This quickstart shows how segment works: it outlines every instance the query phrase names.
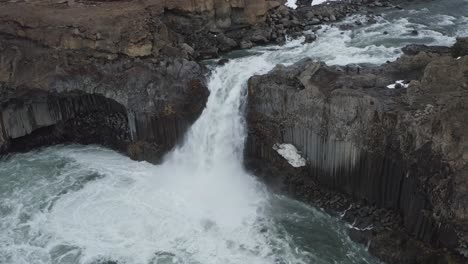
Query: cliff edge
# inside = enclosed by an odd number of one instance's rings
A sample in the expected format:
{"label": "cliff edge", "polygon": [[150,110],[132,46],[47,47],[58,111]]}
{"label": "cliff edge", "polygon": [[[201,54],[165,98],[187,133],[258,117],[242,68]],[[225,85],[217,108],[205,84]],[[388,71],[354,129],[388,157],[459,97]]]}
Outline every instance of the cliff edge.
{"label": "cliff edge", "polygon": [[[370,250],[383,260],[392,263],[457,263],[442,250],[447,247],[458,254],[467,256],[468,226],[468,113],[468,61],[466,39],[460,39],[452,49],[411,46],[404,49],[407,54],[396,61],[379,66],[354,65],[342,66],[330,66],[307,58],[289,67],[279,65],[266,75],[252,77],[249,82],[247,166],[261,175],[272,187],[324,208],[345,213],[343,217],[354,224],[351,234],[359,241],[370,244]],[[292,166],[278,152],[278,145],[293,144],[305,160],[304,166]]]}

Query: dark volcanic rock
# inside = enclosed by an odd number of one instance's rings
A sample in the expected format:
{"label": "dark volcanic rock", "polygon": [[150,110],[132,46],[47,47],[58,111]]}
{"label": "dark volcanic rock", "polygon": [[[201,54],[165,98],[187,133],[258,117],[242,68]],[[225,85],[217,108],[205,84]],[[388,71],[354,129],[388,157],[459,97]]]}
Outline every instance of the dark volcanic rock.
{"label": "dark volcanic rock", "polygon": [[237,47],[243,37],[266,36],[258,42],[270,41],[270,33],[265,25],[268,10],[279,7],[279,2],[263,0],[244,1],[182,0],[156,1],[152,0],[132,1],[46,1],[1,1],[0,6],[0,109],[2,115],[0,121],[0,154],[18,150],[26,150],[34,147],[64,142],[99,143],[122,150],[126,149],[132,158],[156,161],[162,154],[176,144],[190,124],[198,117],[204,107],[208,93],[205,84],[205,68],[192,59],[216,58],[219,51],[225,52]]}
{"label": "dark volcanic rock", "polygon": [[[466,244],[468,240],[468,200],[465,193],[468,188],[468,74],[468,56],[457,59],[435,53],[421,52],[414,56],[405,56],[394,62],[378,67],[327,66],[321,63],[306,59],[288,67],[279,65],[266,75],[252,77],[249,81],[248,123],[249,132],[246,149],[246,164],[273,186],[296,197],[333,210],[344,211],[351,202],[372,206],[363,211],[352,208],[348,210],[345,218],[352,222],[356,219],[360,219],[356,224],[362,229],[372,223],[376,231],[363,236],[372,241],[370,251],[389,263],[464,263],[453,252],[466,254]],[[307,167],[293,168],[272,149],[275,143],[290,143],[296,146],[307,160]],[[411,80],[407,89],[389,89],[385,87],[396,80]],[[374,213],[372,207],[390,209],[388,216]],[[440,248],[449,248],[453,254],[445,253]],[[406,242],[398,242],[395,237],[404,238]],[[438,261],[428,262],[431,258]]]}
{"label": "dark volcanic rock", "polygon": [[407,55],[416,55],[421,52],[432,53],[443,54],[447,55],[451,53],[451,48],[443,46],[430,46],[419,44],[412,44],[406,46],[402,48],[403,53]]}
{"label": "dark volcanic rock", "polygon": [[317,39],[317,36],[314,34],[308,34],[306,35],[305,36],[305,41],[303,42],[307,43],[311,43]]}
{"label": "dark volcanic rock", "polygon": [[220,66],[224,65],[229,62],[229,59],[223,58],[224,59],[220,59],[217,63],[217,65],[222,65]]}
{"label": "dark volcanic rock", "polygon": [[455,57],[464,56],[468,55],[468,37],[463,37],[465,38],[457,38],[457,42],[455,44],[452,48],[452,55]]}
{"label": "dark volcanic rock", "polygon": [[[132,157],[140,159],[144,158],[155,161],[178,141],[188,127],[198,116],[204,107],[208,93],[205,85],[204,68],[195,62],[183,58],[137,59],[124,56],[111,60],[93,57],[86,51],[73,51],[50,49],[27,40],[18,40],[0,35],[0,41],[3,45],[0,56],[2,64],[0,71],[0,81],[2,85],[1,108],[2,116],[0,124],[1,129],[0,144],[2,153],[15,150],[27,150],[29,146],[37,146],[65,142],[98,143],[122,150],[128,147]],[[47,132],[51,134],[48,141],[44,136]]]}
{"label": "dark volcanic rock", "polygon": [[130,142],[127,114],[125,107],[115,101],[98,94],[87,94],[79,91],[63,93],[49,93],[39,90],[24,90],[13,93],[14,97],[2,101],[1,113],[2,117],[0,153],[12,151],[26,151],[41,146],[66,142],[77,142],[85,144],[99,144],[125,151],[127,146]]}

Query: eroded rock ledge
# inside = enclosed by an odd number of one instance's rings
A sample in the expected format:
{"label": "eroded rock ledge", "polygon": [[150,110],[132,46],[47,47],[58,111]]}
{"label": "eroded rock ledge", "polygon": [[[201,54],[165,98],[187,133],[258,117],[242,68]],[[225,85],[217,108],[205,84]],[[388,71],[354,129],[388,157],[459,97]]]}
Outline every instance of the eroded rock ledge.
{"label": "eroded rock ledge", "polygon": [[[127,57],[111,60],[104,58],[96,58],[86,50],[71,50],[52,49],[38,45],[30,40],[20,39],[0,35],[1,53],[0,83],[1,89],[0,149],[2,153],[18,150],[28,150],[27,146],[34,147],[72,141],[73,142],[102,144],[126,151],[134,158],[156,161],[166,151],[174,146],[185,130],[198,116],[204,107],[208,94],[205,84],[205,69],[197,63],[183,58],[143,58],[139,59]],[[49,128],[38,134],[36,130]]]}
{"label": "eroded rock ledge", "polygon": [[[456,57],[451,56],[449,49],[414,46],[408,49],[415,55],[404,55],[397,61],[380,66],[349,65],[344,67],[330,66],[307,58],[289,67],[279,65],[266,75],[252,77],[249,81],[248,124],[249,132],[246,150],[246,164],[274,188],[335,212],[346,212],[343,217],[355,225],[350,234],[359,242],[370,243],[370,251],[388,263],[466,263],[468,232],[468,59],[466,52],[466,39],[461,39],[452,51]],[[294,168],[272,148],[277,143],[293,144],[308,161],[305,167]],[[388,89],[386,86],[398,80],[409,82],[408,88]]]}

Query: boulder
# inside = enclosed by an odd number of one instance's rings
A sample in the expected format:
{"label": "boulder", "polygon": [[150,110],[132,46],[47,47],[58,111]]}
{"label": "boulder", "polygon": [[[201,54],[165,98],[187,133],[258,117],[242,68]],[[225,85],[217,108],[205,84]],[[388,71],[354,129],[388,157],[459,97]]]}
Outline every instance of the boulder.
{"label": "boulder", "polygon": [[468,37],[460,37],[458,38],[457,38],[456,42],[452,48],[452,53],[453,57],[459,57],[468,55]]}
{"label": "boulder", "polygon": [[210,48],[206,49],[200,50],[198,52],[198,59],[203,59],[201,60],[208,59],[217,58],[219,57],[218,48]]}
{"label": "boulder", "polygon": [[247,40],[242,40],[240,43],[240,48],[243,49],[249,49],[253,47],[253,46],[252,42],[251,42]]}
{"label": "boulder", "polygon": [[446,55],[450,53],[451,48],[443,46],[430,46],[419,44],[411,44],[402,48],[403,53],[407,55],[416,55],[421,52],[432,53],[440,54],[444,54]]}
{"label": "boulder", "polygon": [[314,34],[308,34],[306,35],[305,36],[305,41],[303,42],[307,43],[311,43],[317,39],[317,36]]}
{"label": "boulder", "polygon": [[238,45],[238,43],[234,40],[228,37],[227,37],[222,33],[221,33],[217,35],[216,38],[218,42],[218,46],[221,51],[229,51],[237,47]]}

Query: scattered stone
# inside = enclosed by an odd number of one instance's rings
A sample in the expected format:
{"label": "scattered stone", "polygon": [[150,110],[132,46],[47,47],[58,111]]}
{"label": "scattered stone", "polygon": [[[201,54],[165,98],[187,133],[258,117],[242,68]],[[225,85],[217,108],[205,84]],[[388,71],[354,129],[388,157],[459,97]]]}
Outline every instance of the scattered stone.
{"label": "scattered stone", "polygon": [[267,1],[268,7],[268,9],[273,9],[279,7],[281,4],[277,1]]}
{"label": "scattered stone", "polygon": [[316,25],[321,23],[321,21],[317,18],[313,18],[312,20],[308,21],[308,24],[311,25]]}
{"label": "scattered stone", "polygon": [[249,49],[253,47],[253,43],[247,40],[242,40],[240,43],[240,48],[243,49]]}
{"label": "scattered stone", "polygon": [[282,5],[283,6],[278,7],[277,10],[279,14],[283,17],[287,17],[289,15],[290,11],[287,7]]}
{"label": "scattered stone", "polygon": [[220,66],[224,65],[229,62],[229,59],[225,58],[218,60],[217,65],[221,65]]}
{"label": "scattered stone", "polygon": [[317,39],[317,36],[314,34],[307,34],[306,36],[305,34],[305,39],[304,43],[311,43]]}
{"label": "scattered stone", "polygon": [[377,20],[374,18],[372,17],[368,19],[367,23],[369,24],[373,24],[377,23]]}
{"label": "scattered stone", "polygon": [[254,33],[250,38],[250,41],[254,43],[264,44],[268,43],[268,41],[266,37],[262,34],[264,32],[258,32]]}
{"label": "scattered stone", "polygon": [[206,48],[208,49],[203,49],[198,51],[198,59],[208,59],[217,58],[219,57],[218,50],[219,52],[218,48]]}
{"label": "scattered stone", "polygon": [[404,54],[409,55],[416,55],[421,52],[432,53],[441,54],[439,55],[446,54],[450,54],[451,49],[449,47],[441,46],[429,46],[421,44],[411,44],[406,46],[401,49]]}
{"label": "scattered stone", "polygon": [[452,53],[452,56],[456,58],[459,57],[468,55],[468,37],[460,37],[456,39],[456,42],[451,49]]}
{"label": "scattered stone", "polygon": [[276,38],[275,41],[277,44],[281,44],[285,43],[286,39],[284,36],[283,36]]}
{"label": "scattered stone", "polygon": [[182,43],[181,46],[182,50],[188,54],[188,55],[193,56],[195,52],[193,48],[189,45],[186,43]]}
{"label": "scattered stone", "polygon": [[216,35],[216,41],[217,39],[219,49],[224,52],[229,51],[237,47],[238,45],[236,41],[226,36],[222,33]]}
{"label": "scattered stone", "polygon": [[350,30],[354,28],[355,27],[351,24],[341,24],[343,25],[339,25],[339,29],[342,30]]}

